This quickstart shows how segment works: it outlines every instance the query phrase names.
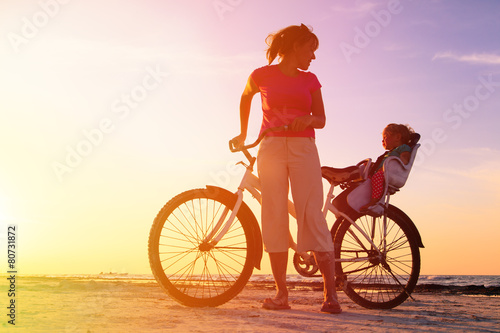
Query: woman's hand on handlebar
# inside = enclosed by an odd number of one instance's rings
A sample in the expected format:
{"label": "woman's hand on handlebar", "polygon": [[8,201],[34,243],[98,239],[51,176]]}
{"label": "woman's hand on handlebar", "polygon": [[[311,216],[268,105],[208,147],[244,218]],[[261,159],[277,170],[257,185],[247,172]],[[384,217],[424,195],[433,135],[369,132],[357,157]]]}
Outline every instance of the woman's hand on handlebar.
{"label": "woman's hand on handlebar", "polygon": [[230,140],[230,145],[236,149],[239,150],[244,144],[246,137],[246,135],[244,134],[239,134],[239,135]]}
{"label": "woman's hand on handlebar", "polygon": [[272,131],[285,131],[289,130],[289,126],[285,125],[283,126],[269,128],[260,133],[259,138],[253,143],[245,146],[244,143],[246,136],[245,134],[241,134],[229,141],[229,147],[232,152],[240,151],[244,149],[247,149],[252,148],[259,144],[260,142],[267,134],[268,133]]}

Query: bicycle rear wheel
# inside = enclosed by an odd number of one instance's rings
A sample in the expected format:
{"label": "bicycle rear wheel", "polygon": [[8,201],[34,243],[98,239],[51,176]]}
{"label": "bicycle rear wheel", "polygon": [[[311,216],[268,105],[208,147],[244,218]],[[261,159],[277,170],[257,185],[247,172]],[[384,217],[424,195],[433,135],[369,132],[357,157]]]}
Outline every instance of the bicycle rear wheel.
{"label": "bicycle rear wheel", "polygon": [[236,196],[228,192],[211,189],[195,189],[180,194],[169,201],[161,210],[155,219],[150,232],[148,249],[150,265],[155,278],[164,290],[175,300],[185,305],[194,307],[215,306],[221,305],[236,296],[243,288],[252,274],[256,249],[256,242],[250,219],[255,219],[252,213],[244,209],[240,209],[231,227],[219,242],[214,245],[204,241],[222,216],[226,222],[235,204]]}
{"label": "bicycle rear wheel", "polygon": [[381,309],[393,308],[405,301],[413,291],[418,280],[420,269],[420,256],[418,242],[403,217],[390,207],[387,212],[386,226],[384,231],[384,217],[375,217],[364,215],[355,220],[355,224],[359,226],[373,242],[376,247],[371,244],[362,233],[347,220],[343,219],[334,237],[337,275],[342,281],[345,293],[356,303],[366,308]]}

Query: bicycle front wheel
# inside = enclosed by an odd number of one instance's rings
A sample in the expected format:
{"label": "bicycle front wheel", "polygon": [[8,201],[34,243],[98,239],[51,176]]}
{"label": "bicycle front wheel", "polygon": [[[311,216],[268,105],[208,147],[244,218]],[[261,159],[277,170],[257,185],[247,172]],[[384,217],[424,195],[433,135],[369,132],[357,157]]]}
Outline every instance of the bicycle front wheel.
{"label": "bicycle front wheel", "polygon": [[418,243],[403,217],[389,207],[384,223],[384,216],[378,217],[364,215],[355,220],[355,224],[363,231],[365,235],[357,228],[344,218],[334,236],[335,253],[337,261],[337,275],[342,281],[345,293],[356,303],[366,308],[381,309],[388,309],[393,308],[405,301],[413,291],[418,280],[420,269],[420,256]]}
{"label": "bicycle front wheel", "polygon": [[173,299],[187,306],[200,307],[221,305],[236,296],[243,288],[252,274],[256,249],[256,243],[250,219],[256,219],[248,210],[240,209],[230,228],[216,245],[205,239],[212,231],[220,219],[227,222],[236,201],[235,195],[228,192],[211,189],[195,189],[180,194],[169,201],[158,214],[150,231],[148,252],[151,269],[156,279],[161,286]]}

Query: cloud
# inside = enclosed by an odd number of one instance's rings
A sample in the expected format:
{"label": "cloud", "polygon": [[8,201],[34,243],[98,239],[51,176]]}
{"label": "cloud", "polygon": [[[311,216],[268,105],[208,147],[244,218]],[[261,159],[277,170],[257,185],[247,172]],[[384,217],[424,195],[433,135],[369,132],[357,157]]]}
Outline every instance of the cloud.
{"label": "cloud", "polygon": [[493,187],[495,192],[500,196],[499,186],[500,184],[500,178],[496,176],[500,167],[500,150],[492,147],[477,147],[473,148],[460,148],[447,151],[451,155],[459,157],[458,161],[448,159],[448,164],[444,166],[434,166],[424,168],[428,171],[437,175],[446,175],[451,176],[457,183],[466,179],[473,180],[477,186],[489,187]]}
{"label": "cloud", "polygon": [[335,4],[330,6],[330,10],[336,13],[351,15],[353,17],[362,17],[368,14],[377,8],[387,4],[382,1],[354,1],[352,2],[341,3]]}
{"label": "cloud", "polygon": [[476,53],[465,55],[459,55],[452,52],[441,52],[434,55],[433,60],[438,60],[442,59],[475,64],[487,64],[500,65],[500,55],[489,53]]}

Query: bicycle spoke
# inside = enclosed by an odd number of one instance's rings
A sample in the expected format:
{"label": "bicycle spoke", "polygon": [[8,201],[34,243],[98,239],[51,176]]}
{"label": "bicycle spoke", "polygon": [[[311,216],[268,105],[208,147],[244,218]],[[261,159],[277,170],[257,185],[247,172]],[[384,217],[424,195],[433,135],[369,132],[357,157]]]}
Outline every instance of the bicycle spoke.
{"label": "bicycle spoke", "polygon": [[399,215],[390,212],[385,221],[383,216],[378,218],[367,216],[362,216],[355,221],[356,225],[369,237],[370,241],[355,227],[345,220],[336,234],[335,241],[335,248],[341,261],[339,274],[345,278],[345,290],[352,299],[365,307],[382,308],[390,308],[399,304],[409,296],[416,283],[420,263],[418,253],[418,246],[408,236],[404,222],[398,221]]}
{"label": "bicycle spoke", "polygon": [[[149,255],[153,272],[157,280],[173,298],[184,304],[195,306],[210,306],[224,303],[236,295],[248,281],[253,269],[253,261],[249,259],[255,256],[255,240],[251,223],[258,224],[249,210],[237,213],[230,226],[225,225],[231,215],[231,209],[234,205],[234,198],[232,193],[203,190],[188,191],[179,195],[166,204],[155,220],[150,234]],[[221,238],[217,243],[213,242],[214,237]],[[212,236],[212,240],[206,238]]]}

